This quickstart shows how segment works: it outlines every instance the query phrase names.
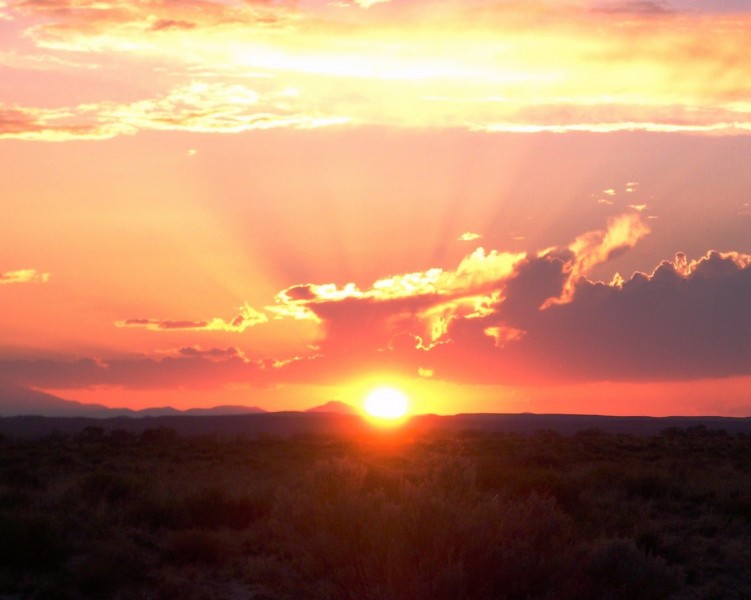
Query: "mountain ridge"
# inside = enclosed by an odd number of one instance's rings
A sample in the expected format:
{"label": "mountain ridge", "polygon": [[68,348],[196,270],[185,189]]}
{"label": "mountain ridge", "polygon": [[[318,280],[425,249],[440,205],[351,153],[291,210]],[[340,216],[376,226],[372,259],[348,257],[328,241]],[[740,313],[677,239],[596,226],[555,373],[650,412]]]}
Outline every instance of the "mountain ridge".
{"label": "mountain ridge", "polygon": [[336,400],[332,400],[325,403],[305,410],[306,413],[328,413],[347,414],[352,415],[359,414],[358,410],[350,404]]}
{"label": "mountain ridge", "polygon": [[169,406],[148,408],[137,410],[121,407],[112,408],[101,404],[87,403],[62,398],[58,396],[30,388],[0,382],[0,417],[15,417],[26,416],[104,418],[119,417],[155,417],[189,415],[198,415],[217,416],[267,413],[264,409],[255,406],[233,405],[220,405],[204,408],[193,408],[182,410]]}

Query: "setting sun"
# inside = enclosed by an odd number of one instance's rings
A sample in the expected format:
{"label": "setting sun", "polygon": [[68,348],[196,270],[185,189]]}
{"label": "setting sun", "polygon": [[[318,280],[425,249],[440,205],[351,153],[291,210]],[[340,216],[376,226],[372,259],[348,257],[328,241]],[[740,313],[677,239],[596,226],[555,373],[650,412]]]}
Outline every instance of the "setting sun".
{"label": "setting sun", "polygon": [[409,404],[407,396],[402,392],[396,389],[388,387],[379,387],[368,394],[365,399],[364,404],[364,409],[368,416],[381,420],[392,421],[404,418],[408,412]]}

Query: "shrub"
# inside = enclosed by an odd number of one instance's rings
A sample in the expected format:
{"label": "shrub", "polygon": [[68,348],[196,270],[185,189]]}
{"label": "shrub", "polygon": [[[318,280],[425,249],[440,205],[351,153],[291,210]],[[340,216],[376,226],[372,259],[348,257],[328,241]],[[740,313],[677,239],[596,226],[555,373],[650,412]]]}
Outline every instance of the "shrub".
{"label": "shrub", "polygon": [[604,539],[593,543],[589,549],[586,561],[585,573],[588,579],[588,586],[583,596],[608,600],[628,600],[635,598],[656,600],[670,597],[677,585],[677,576],[661,558],[646,555],[638,549],[632,540],[622,539]]}
{"label": "shrub", "polygon": [[29,571],[33,572],[53,570],[61,565],[66,555],[66,546],[62,524],[55,518],[34,510],[7,512],[0,514],[0,567],[10,568],[17,571]]}
{"label": "shrub", "polygon": [[299,559],[311,578],[328,582],[319,595],[331,594],[335,597],[368,600],[483,598],[521,598],[544,597],[559,588],[566,569],[564,547],[570,539],[568,521],[550,498],[533,494],[522,500],[502,500],[480,492],[475,485],[474,469],[465,461],[451,458],[431,464],[411,479],[403,478],[393,494],[386,494],[381,489],[369,490],[363,486],[367,468],[362,464],[346,459],[318,464],[301,488],[280,496],[276,509],[277,526],[288,552]]}
{"label": "shrub", "polygon": [[148,572],[148,566],[151,562],[148,552],[130,540],[117,536],[90,543],[83,555],[78,558],[71,567],[72,580],[76,588],[86,596],[99,599],[109,598],[122,591],[136,589],[143,586]]}
{"label": "shrub", "polygon": [[197,529],[172,532],[168,538],[165,554],[167,559],[178,564],[195,564],[214,565],[220,563],[231,551],[231,541],[226,537],[216,532]]}

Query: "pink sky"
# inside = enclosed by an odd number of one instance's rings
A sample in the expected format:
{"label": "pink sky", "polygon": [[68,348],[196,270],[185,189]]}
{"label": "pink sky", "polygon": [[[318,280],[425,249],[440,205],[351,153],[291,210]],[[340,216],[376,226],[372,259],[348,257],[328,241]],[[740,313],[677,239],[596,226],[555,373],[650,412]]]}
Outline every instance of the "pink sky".
{"label": "pink sky", "polygon": [[134,407],[248,404],[272,410],[301,409],[333,399],[359,404],[369,389],[383,383],[402,388],[418,412],[580,412],[610,414],[751,414],[751,60],[748,56],[751,10],[742,2],[523,2],[471,0],[357,2],[8,0],[0,3],[0,380],[83,401]]}

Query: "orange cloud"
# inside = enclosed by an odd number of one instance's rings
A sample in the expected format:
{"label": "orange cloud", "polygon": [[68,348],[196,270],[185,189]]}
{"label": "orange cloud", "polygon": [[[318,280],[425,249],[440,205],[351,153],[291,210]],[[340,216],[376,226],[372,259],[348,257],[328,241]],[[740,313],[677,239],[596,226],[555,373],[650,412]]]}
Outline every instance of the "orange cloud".
{"label": "orange cloud", "polygon": [[605,262],[616,254],[632,247],[651,230],[643,223],[637,214],[625,214],[609,220],[607,230],[589,232],[578,237],[568,248],[574,257],[565,264],[569,275],[562,294],[559,298],[551,298],[542,307],[547,307],[554,303],[565,303],[572,299],[577,280],[586,274],[594,267]]}
{"label": "orange cloud", "polygon": [[310,284],[294,286],[277,295],[276,304],[265,309],[281,317],[316,320],[323,325],[325,343],[329,346],[375,344],[380,347],[387,347],[395,335],[408,332],[416,336],[418,345],[436,343],[443,336],[450,321],[458,315],[469,317],[483,314],[489,305],[496,301],[502,282],[513,274],[515,265],[524,258],[525,254],[489,251],[479,248],[462,260],[456,269],[451,271],[436,268],[425,271],[396,275],[375,281],[368,290],[360,290],[353,282],[340,287],[333,284]]}

